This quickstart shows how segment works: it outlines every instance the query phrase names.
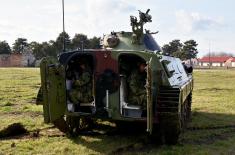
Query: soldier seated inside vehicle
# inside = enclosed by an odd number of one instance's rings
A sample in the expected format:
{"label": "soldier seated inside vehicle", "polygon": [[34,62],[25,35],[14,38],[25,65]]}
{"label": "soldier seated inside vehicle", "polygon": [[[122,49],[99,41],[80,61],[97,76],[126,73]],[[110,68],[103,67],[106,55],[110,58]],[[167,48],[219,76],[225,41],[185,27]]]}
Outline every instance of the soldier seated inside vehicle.
{"label": "soldier seated inside vehicle", "polygon": [[85,62],[87,61],[81,60],[76,61],[71,67],[70,74],[69,72],[71,79],[71,90],[68,91],[69,99],[75,106],[75,111],[80,111],[81,109],[80,105],[85,104],[92,103],[94,99],[93,100],[92,87],[93,87],[92,83],[93,79],[92,75],[92,70],[88,63]]}
{"label": "soldier seated inside vehicle", "polygon": [[129,88],[128,103],[130,103],[134,105],[137,105],[142,107],[142,109],[146,109],[147,100],[146,87],[145,89],[147,75],[146,70],[146,63],[144,62],[140,62],[139,64],[138,62],[137,68],[132,71],[130,75],[128,80]]}
{"label": "soldier seated inside vehicle", "polygon": [[145,89],[147,75],[146,68],[146,63],[141,57],[133,55],[122,55],[119,60],[120,66],[120,70],[119,68],[121,78],[120,95],[120,103],[122,108],[127,109],[137,109],[146,110],[147,101],[147,97],[146,88]]}

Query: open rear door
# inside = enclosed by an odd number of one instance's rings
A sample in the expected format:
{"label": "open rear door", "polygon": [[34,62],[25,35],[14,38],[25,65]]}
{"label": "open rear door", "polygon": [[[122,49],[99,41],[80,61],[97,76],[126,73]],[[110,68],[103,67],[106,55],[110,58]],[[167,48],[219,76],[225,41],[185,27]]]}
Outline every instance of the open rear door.
{"label": "open rear door", "polygon": [[64,66],[60,65],[58,65],[50,58],[44,58],[41,62],[40,66],[41,76],[41,81],[43,96],[43,103],[44,119],[45,123],[51,123],[64,116],[64,115],[66,108],[66,93],[65,74],[65,70]]}
{"label": "open rear door", "polygon": [[151,135],[152,134],[153,126],[153,106],[152,102],[153,97],[152,88],[152,59],[151,57],[147,65],[147,80],[146,84],[147,100],[147,133],[148,131]]}

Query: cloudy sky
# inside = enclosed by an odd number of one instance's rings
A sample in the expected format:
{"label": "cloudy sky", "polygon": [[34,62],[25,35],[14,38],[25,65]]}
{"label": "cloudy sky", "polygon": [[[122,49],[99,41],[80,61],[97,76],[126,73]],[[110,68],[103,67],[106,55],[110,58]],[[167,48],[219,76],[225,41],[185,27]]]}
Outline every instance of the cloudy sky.
{"label": "cloudy sky", "polygon": [[[90,37],[97,36],[101,36],[114,30],[117,31],[130,31],[129,15],[138,15],[137,9],[144,10],[151,9],[150,13],[153,17],[153,22],[145,26],[152,31],[159,31],[159,34],[155,35],[156,40],[162,45],[174,39],[180,39],[183,41],[190,39],[195,39],[199,44],[198,48],[200,52],[200,56],[208,52],[210,43],[211,45],[211,50],[219,52],[221,51],[233,53],[235,54],[235,4],[234,0],[225,0],[221,1],[209,0],[128,0],[65,0],[66,22],[66,30],[72,38],[76,32],[86,34]],[[11,44],[12,44],[17,37],[24,37],[31,41],[38,41],[40,42],[55,39],[62,30],[62,15],[61,0],[0,0],[0,41],[5,40]]]}

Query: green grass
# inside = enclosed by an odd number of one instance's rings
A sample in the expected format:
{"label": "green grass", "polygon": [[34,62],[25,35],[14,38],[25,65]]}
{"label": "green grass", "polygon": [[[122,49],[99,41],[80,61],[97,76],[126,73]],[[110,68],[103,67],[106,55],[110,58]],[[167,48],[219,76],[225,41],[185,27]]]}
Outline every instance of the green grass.
{"label": "green grass", "polygon": [[[115,134],[111,135],[82,135],[74,139],[57,135],[59,134],[58,130],[54,129],[43,130],[38,138],[34,138],[27,136],[16,139],[10,139],[0,140],[0,154],[57,154],[106,154],[114,152],[119,148],[123,149],[117,153],[124,154],[164,154],[168,155],[179,154],[235,154],[235,128],[222,128],[224,129],[198,130],[187,130],[180,136],[180,143],[174,146],[156,145],[148,145],[144,146],[141,142],[143,135],[119,135]],[[192,121],[189,126],[202,128],[235,125],[235,71],[231,70],[196,70],[194,73],[195,83],[193,95],[193,114]],[[34,104],[38,89],[40,85],[39,69],[1,68],[0,81],[0,130],[13,123],[20,122],[30,131],[50,126],[43,123],[42,106],[38,106]],[[12,143],[15,143],[15,147],[11,147]]]}

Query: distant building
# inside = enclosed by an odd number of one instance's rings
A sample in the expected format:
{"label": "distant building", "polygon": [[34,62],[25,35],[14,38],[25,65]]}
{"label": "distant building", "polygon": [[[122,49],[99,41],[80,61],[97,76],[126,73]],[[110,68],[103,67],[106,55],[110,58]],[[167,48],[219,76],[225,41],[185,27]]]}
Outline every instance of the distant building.
{"label": "distant building", "polygon": [[204,67],[212,66],[213,67],[232,67],[232,62],[234,59],[233,57],[225,56],[212,56],[210,57],[204,57],[200,59],[199,60],[199,66]]}
{"label": "distant building", "polygon": [[22,55],[22,62],[21,63],[23,67],[30,67],[35,66],[35,63],[36,59],[34,55],[33,55],[31,51],[26,51],[28,52],[24,52]]}
{"label": "distant building", "polygon": [[231,61],[231,67],[235,67],[235,59],[234,57]]}
{"label": "distant building", "polygon": [[0,54],[0,67],[29,67],[34,66],[35,60],[36,60],[32,53],[30,52],[26,52],[22,54],[22,53],[3,54]]}
{"label": "distant building", "polygon": [[197,67],[199,62],[198,59],[194,58],[194,59],[189,60],[191,59],[183,61],[185,64],[195,67],[196,65]]}

